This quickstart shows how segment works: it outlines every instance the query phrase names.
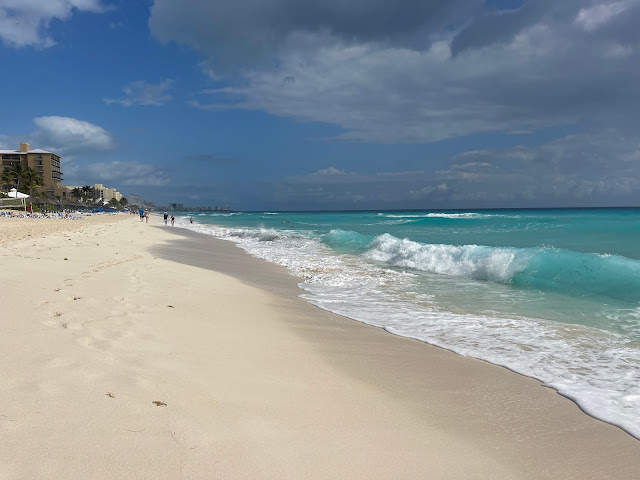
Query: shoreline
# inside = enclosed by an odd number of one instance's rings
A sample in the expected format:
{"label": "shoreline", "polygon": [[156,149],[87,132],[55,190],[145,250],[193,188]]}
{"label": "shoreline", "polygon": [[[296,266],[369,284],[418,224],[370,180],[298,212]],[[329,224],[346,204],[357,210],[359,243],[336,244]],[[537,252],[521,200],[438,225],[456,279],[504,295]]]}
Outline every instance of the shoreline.
{"label": "shoreline", "polygon": [[[514,367],[507,362],[494,358],[485,358],[481,352],[466,352],[451,346],[445,341],[431,343],[429,340],[415,333],[404,333],[400,331],[387,328],[384,321],[378,321],[374,318],[355,315],[351,316],[349,312],[344,314],[338,309],[324,305],[321,298],[317,303],[314,298],[313,290],[307,290],[303,284],[309,279],[295,275],[289,268],[282,266],[275,260],[264,260],[260,254],[253,255],[245,250],[242,242],[238,243],[227,237],[220,238],[201,231],[193,230],[184,227],[174,233],[186,237],[186,238],[203,235],[217,242],[221,241],[238,248],[249,257],[257,259],[265,265],[275,266],[274,275],[284,275],[295,279],[295,286],[286,293],[301,298],[301,300],[329,313],[343,317],[361,324],[380,329],[388,334],[417,341],[429,346],[443,349],[456,355],[482,361],[496,367],[505,369],[510,372],[539,382],[542,387],[547,388],[573,403],[585,414],[596,420],[615,427],[639,441],[637,420],[627,420],[626,423],[613,415],[608,415],[606,410],[595,410],[578,395],[571,391],[564,390],[549,380],[545,381],[544,375],[537,376],[531,372],[523,371]],[[271,289],[270,284],[263,282],[253,283],[260,288]],[[226,273],[237,276],[232,270]],[[251,282],[251,277],[244,279]]]}
{"label": "shoreline", "polygon": [[[6,334],[0,339],[1,357],[10,374],[0,383],[0,423],[5,441],[0,447],[0,471],[12,478],[131,478],[134,470],[138,478],[388,478],[392,477],[465,478],[634,478],[640,466],[640,442],[619,428],[587,416],[576,404],[535,380],[500,367],[330,313],[297,296],[302,292],[286,269],[248,255],[233,243],[181,229],[150,228],[132,216],[120,222],[88,224],[79,232],[74,231],[40,238],[25,249],[18,240],[8,242],[0,233],[3,270],[15,272],[10,283],[5,278],[0,298],[6,313],[0,324]],[[33,223],[27,219],[21,238],[25,239]],[[44,459],[35,465],[31,459],[45,452]],[[29,296],[20,295],[29,284]]]}
{"label": "shoreline", "polygon": [[[384,336],[423,346],[437,356],[439,351],[450,360],[455,359],[475,368],[481,365],[495,371],[490,375],[503,376],[520,379],[515,387],[520,388],[526,384],[532,395],[541,395],[545,397],[544,401],[552,400],[554,408],[569,409],[564,413],[557,412],[558,417],[568,415],[579,421],[581,416],[583,421],[596,423],[608,429],[613,429],[640,448],[640,441],[621,427],[592,416],[569,397],[562,394],[552,387],[544,385],[541,381],[501,365],[497,365],[485,360],[459,354],[449,349],[411,337],[399,335],[388,331],[382,327],[369,324],[328,311],[309,302],[299,295],[306,293],[298,285],[301,278],[293,275],[284,267],[250,255],[233,242],[181,228],[169,232],[180,237],[182,241],[196,241],[198,245],[187,248],[185,242],[172,248],[166,245],[158,249],[154,249],[154,253],[161,255],[168,259],[227,274],[274,294],[279,295],[296,297],[296,301],[305,306],[305,310],[316,310],[329,322],[351,323],[356,334],[366,331],[374,331],[376,336],[383,336],[379,341],[384,342]],[[245,268],[238,269],[237,264],[251,264],[256,271],[268,271],[269,282],[254,274],[248,274]],[[195,249],[199,254],[190,261],[182,252]],[[211,257],[205,245],[215,245],[215,253]],[[234,259],[226,262],[220,258],[220,251]],[[340,364],[341,368],[348,370],[350,365]],[[288,284],[285,288],[281,287],[283,283]],[[390,378],[394,372],[388,372]],[[208,255],[205,260],[202,255]]]}

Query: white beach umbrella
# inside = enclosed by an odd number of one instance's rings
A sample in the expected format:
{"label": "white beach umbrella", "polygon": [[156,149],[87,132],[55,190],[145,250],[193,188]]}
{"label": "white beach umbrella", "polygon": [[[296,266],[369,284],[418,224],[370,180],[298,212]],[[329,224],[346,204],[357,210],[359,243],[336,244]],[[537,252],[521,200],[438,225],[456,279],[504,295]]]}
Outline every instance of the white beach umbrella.
{"label": "white beach umbrella", "polygon": [[14,188],[13,188],[8,192],[8,196],[12,198],[28,198],[29,196],[30,195],[19,192]]}

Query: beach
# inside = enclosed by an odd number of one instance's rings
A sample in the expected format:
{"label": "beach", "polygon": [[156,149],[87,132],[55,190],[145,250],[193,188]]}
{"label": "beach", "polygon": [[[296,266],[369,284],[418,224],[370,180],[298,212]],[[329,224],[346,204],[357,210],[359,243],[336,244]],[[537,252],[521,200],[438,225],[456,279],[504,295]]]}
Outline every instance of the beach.
{"label": "beach", "polygon": [[156,216],[146,225],[133,216],[102,216],[76,220],[0,219],[0,310],[0,355],[3,374],[0,378],[0,479],[89,478],[192,479],[239,478],[633,479],[640,470],[640,441],[620,429],[586,415],[575,404],[539,382],[497,366],[407,338],[324,311],[299,298],[298,280],[281,267],[247,255],[232,243],[176,228],[164,227]]}

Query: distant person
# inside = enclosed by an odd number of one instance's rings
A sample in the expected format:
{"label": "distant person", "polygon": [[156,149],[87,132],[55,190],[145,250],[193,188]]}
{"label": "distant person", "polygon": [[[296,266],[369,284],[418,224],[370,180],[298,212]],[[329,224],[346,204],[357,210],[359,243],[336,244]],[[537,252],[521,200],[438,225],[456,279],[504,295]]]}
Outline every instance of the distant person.
{"label": "distant person", "polygon": [[194,218],[190,217],[190,223],[193,224],[193,219]]}
{"label": "distant person", "polygon": [[142,222],[144,219],[144,209],[141,208],[139,211],[140,221]]}
{"label": "distant person", "polygon": [[171,225],[173,228],[175,221],[175,217],[172,213],[171,218]]}
{"label": "distant person", "polygon": [[168,221],[168,215],[166,211],[164,214],[164,222],[165,226],[167,225]]}
{"label": "distant person", "polygon": [[144,211],[144,215],[146,222],[147,223],[148,223],[149,217],[149,211],[147,210]]}

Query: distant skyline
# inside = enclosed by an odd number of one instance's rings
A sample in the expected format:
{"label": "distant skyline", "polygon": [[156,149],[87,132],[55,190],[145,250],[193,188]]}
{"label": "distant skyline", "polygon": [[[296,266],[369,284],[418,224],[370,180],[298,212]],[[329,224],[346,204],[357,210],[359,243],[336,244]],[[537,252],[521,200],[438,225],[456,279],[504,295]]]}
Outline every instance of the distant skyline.
{"label": "distant skyline", "polygon": [[0,52],[3,70],[0,80],[3,114],[0,118],[0,148],[17,149],[21,140],[61,155],[65,185],[100,184],[162,204],[227,205],[240,210],[640,206],[640,0],[600,1],[358,0],[248,0],[244,2],[196,0],[123,1],[119,0],[0,0]]}

